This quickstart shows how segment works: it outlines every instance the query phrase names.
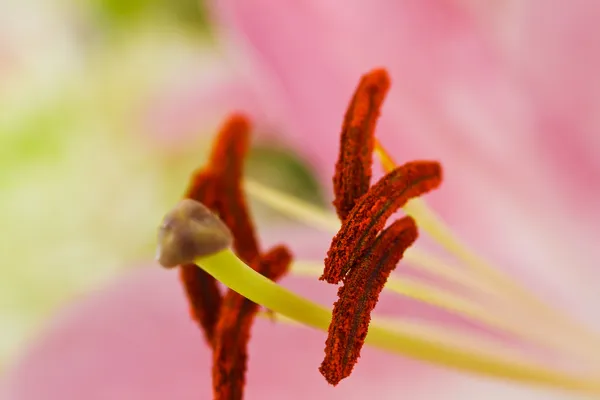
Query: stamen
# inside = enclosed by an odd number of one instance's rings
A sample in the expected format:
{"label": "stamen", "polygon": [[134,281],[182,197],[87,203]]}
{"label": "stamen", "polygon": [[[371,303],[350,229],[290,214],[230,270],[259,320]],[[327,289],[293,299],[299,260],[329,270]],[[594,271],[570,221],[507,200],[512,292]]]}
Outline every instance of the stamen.
{"label": "stamen", "polygon": [[[259,309],[259,305],[247,299],[234,291],[229,290],[224,299],[221,314],[216,330],[216,342],[213,355],[213,384],[215,400],[231,400],[242,399],[245,385],[245,374],[247,366],[247,347],[254,318]],[[256,262],[254,269],[269,279],[275,281],[282,277],[288,269],[292,259],[291,253],[285,246],[277,246],[261,256]]]}
{"label": "stamen", "polygon": [[[439,345],[436,349],[431,349],[431,352],[449,348],[451,353],[459,354],[484,365],[502,370],[504,362],[512,362],[510,377],[503,375],[505,371],[501,372],[501,375],[496,375],[496,371],[488,375],[487,371],[476,372],[451,363],[447,364],[441,364],[460,371],[475,373],[482,376],[500,377],[521,383],[545,386],[563,389],[569,389],[586,393],[594,393],[600,389],[600,384],[596,383],[597,389],[593,388],[593,376],[584,374],[563,372],[559,369],[548,368],[537,362],[526,360],[519,351],[508,346],[479,337],[475,337],[464,330],[446,326],[441,326],[436,323],[420,319],[384,317],[379,316],[372,319],[371,326],[372,330],[380,328],[387,330],[390,334],[409,337],[417,341],[422,341]],[[583,381],[587,381],[588,388],[577,388],[565,385],[562,381],[565,377],[572,378]],[[295,320],[281,314],[275,314],[276,321],[282,323],[293,325],[302,325]],[[438,362],[413,355],[411,349],[407,349],[407,352],[397,352],[410,358],[437,363]],[[392,351],[386,347],[380,347],[378,343],[371,341],[373,334],[368,334],[364,344]],[[535,377],[536,382],[530,381],[531,375],[542,371],[545,376],[541,381],[536,381],[541,375]],[[562,374],[561,382],[551,382],[553,373],[557,377]],[[259,312],[258,316],[262,318],[274,318],[264,312]],[[475,358],[470,358],[475,354]],[[415,342],[411,342],[413,346]]]}
{"label": "stamen", "polygon": [[[375,319],[371,322],[365,342],[381,349],[413,358],[481,375],[514,380],[519,382],[600,395],[600,384],[595,377],[561,371],[549,366],[529,361],[518,355],[513,355],[510,351],[494,350],[485,345],[486,341],[469,335],[454,334],[450,326],[437,330],[426,329],[422,326],[406,323],[391,327]],[[247,266],[230,251],[225,251],[195,260],[197,264],[222,283],[249,299],[265,307],[303,324],[323,330],[327,330],[331,320],[331,312],[325,308],[302,297],[269,280]]]}
{"label": "stamen", "polygon": [[[483,278],[492,281],[497,289],[501,287],[511,292],[514,292],[516,283],[506,276],[500,273],[500,270],[489,265],[484,260],[469,249],[454,236],[451,230],[434,211],[430,209],[424,201],[420,199],[414,199],[405,205],[404,210],[418,221],[420,226],[433,238],[451,253],[464,261],[466,265]],[[375,150],[379,157],[385,171],[392,171],[396,168],[396,164],[394,160],[377,139],[375,141]],[[523,296],[530,297],[530,293],[519,288],[518,292]]]}
{"label": "stamen", "polygon": [[[471,319],[477,322],[494,327],[501,327],[503,323],[502,319],[496,317],[495,312],[484,308],[462,297],[429,284],[404,276],[401,278],[390,276],[387,280],[384,290],[401,295],[426,303]],[[294,263],[292,270],[292,274],[302,277],[312,277],[319,276],[322,272],[323,267],[322,263],[314,262],[305,262],[299,261]],[[512,332],[516,331],[527,332],[527,327],[520,324],[518,325],[511,325],[509,330]],[[406,262],[406,256],[411,248],[406,250],[403,259]]]}
{"label": "stamen", "polygon": [[[452,330],[447,328],[437,333],[424,331],[418,327],[396,325],[393,330],[388,324],[382,324],[375,321],[370,326],[366,343],[371,343],[390,351],[476,373],[512,379],[519,381],[600,394],[600,384],[594,379],[584,375],[568,373],[550,368],[515,357],[509,356],[509,352],[489,352],[484,343],[471,336],[457,342],[453,339]],[[331,314],[325,309],[288,291],[250,269],[230,251],[223,251],[219,253],[194,260],[196,264],[203,266],[208,273],[245,297],[275,311],[309,325],[325,329],[330,322]]]}
{"label": "stamen", "polygon": [[243,173],[243,163],[249,146],[250,126],[246,117],[234,114],[228,119],[216,138],[214,147],[210,157],[209,166],[217,178],[216,183],[219,196],[219,202],[218,206],[221,217],[225,223],[230,229],[236,239],[234,243],[234,250],[241,258],[250,264],[259,253],[259,249],[253,224],[249,214],[241,186],[241,181]]}
{"label": "stamen", "polygon": [[347,109],[342,129],[339,158],[336,164],[333,180],[335,198],[333,202],[340,220],[344,221],[353,208],[357,199],[366,193],[369,188],[372,171],[372,164],[374,141],[374,130],[381,106],[390,84],[387,72],[383,69],[377,69],[363,76]]}
{"label": "stamen", "polygon": [[[248,194],[273,209],[299,222],[314,228],[334,233],[338,232],[341,226],[339,221],[333,213],[295,197],[254,181],[245,180],[245,189]],[[414,246],[405,251],[404,262],[408,264],[413,264],[420,267],[420,269],[450,282],[461,285],[471,291],[476,291],[490,294],[490,285],[479,281],[461,270],[458,266],[450,265],[443,260]]]}
{"label": "stamen", "polygon": [[[210,158],[210,167],[216,177],[215,181],[219,198],[217,205],[221,217],[234,236],[233,248],[238,256],[261,273],[271,279],[278,279],[287,269],[291,261],[291,255],[285,246],[276,247],[262,257],[259,253],[259,248],[254,229],[241,187],[244,160],[249,144],[250,126],[246,118],[240,115],[233,115],[226,123],[216,139],[216,143]],[[242,399],[247,363],[247,347],[251,329],[258,305],[229,289],[223,300],[214,336],[213,369],[213,382],[214,398],[223,400]]]}
{"label": "stamen", "polygon": [[[546,345],[560,345],[564,350],[576,351],[587,358],[595,356],[588,349],[595,339],[590,337],[575,341],[567,325],[563,326],[554,322],[539,325],[547,328],[538,329],[525,321],[530,321],[532,315],[540,316],[530,307],[524,306],[518,297],[511,296],[500,288],[492,281],[479,279],[477,274],[468,274],[460,266],[450,265],[443,260],[414,246],[406,251],[403,261],[416,266],[423,271],[454,284],[460,285],[469,291],[492,299],[498,304],[502,303],[512,310],[513,319],[519,317],[513,322],[501,321],[497,316],[493,322],[489,319],[496,315],[485,310],[474,312],[473,308],[481,309],[478,305],[456,297],[455,302],[450,298],[407,289],[401,293],[425,302],[430,302],[435,298],[435,305],[458,312],[485,323],[517,334],[521,337],[531,339],[535,338]],[[245,189],[251,196],[287,216],[317,229],[336,232],[340,229],[339,220],[330,212],[285,193],[253,181],[245,181]],[[386,168],[395,167],[389,156],[379,154]],[[395,281],[391,281],[384,290],[394,290]],[[303,269],[293,269],[292,274],[304,274]],[[419,199],[413,199],[407,205],[414,204]],[[552,335],[543,334],[544,331],[552,331]],[[410,285],[408,280],[403,286]],[[481,316],[489,320],[484,321]],[[537,330],[533,334],[530,330]],[[318,268],[322,269],[322,263]]]}
{"label": "stamen", "polygon": [[[507,331],[531,341],[538,341],[543,344],[571,352],[578,346],[578,353],[589,359],[592,355],[587,344],[574,342],[570,334],[560,334],[561,328],[555,327],[549,335],[547,329],[538,329],[530,324],[531,314],[521,308],[518,300],[498,293],[493,283],[482,281],[466,273],[458,266],[450,265],[443,260],[414,246],[406,251],[403,259],[404,263],[416,265],[420,270],[453,284],[460,285],[470,292],[492,298],[496,304],[501,305],[512,311],[502,314],[511,317],[513,321],[506,321],[494,312],[483,308],[478,304],[421,283],[403,277],[402,281],[390,277],[384,290],[389,290],[460,314],[486,325]],[[335,232],[339,229],[340,223],[332,213],[288,194],[252,181],[246,181],[246,191],[253,197],[287,216],[317,229]],[[322,272],[323,266],[321,262],[297,262],[292,270],[293,275],[319,276]]]}
{"label": "stamen", "polygon": [[411,217],[405,217],[393,223],[380,234],[352,272],[344,278],[344,285],[338,291],[338,300],[334,305],[333,314],[325,349],[325,358],[320,367],[320,371],[330,384],[336,385],[344,378],[349,376],[360,355],[360,351],[362,347],[369,328],[370,315],[376,304],[389,275],[401,258],[404,252],[417,238],[417,229]]}
{"label": "stamen", "polygon": [[[498,303],[502,303],[511,309],[511,313],[517,315],[524,321],[531,321],[531,315],[539,316],[535,309],[521,302],[521,298],[515,297],[498,287],[493,280],[482,280],[478,274],[468,273],[461,266],[449,264],[444,260],[413,246],[406,251],[402,261],[408,265],[412,264],[433,277],[437,277],[454,284],[460,285],[471,292],[491,298]],[[261,184],[246,181],[246,190],[253,197],[271,208],[281,212],[287,216],[317,229],[333,232],[337,232],[340,227],[340,223],[332,213],[285,193]],[[547,342],[552,339],[556,344],[560,340],[564,348],[573,350],[576,346],[580,354],[587,354],[588,359],[594,355],[588,351],[590,347],[597,339],[584,332],[584,340],[573,340],[573,335],[568,325],[550,321],[546,323],[542,320],[541,326],[545,326],[545,331],[551,331],[554,335],[545,335],[541,340]],[[520,335],[531,335],[528,330],[534,328],[530,323],[519,323]],[[452,302],[447,303],[449,299],[440,300],[435,304],[441,307],[447,306],[456,309]],[[390,166],[395,167],[394,163],[380,153],[386,169]],[[292,269],[293,274],[304,274],[304,268]],[[391,281],[383,290],[393,290],[395,281]],[[413,199],[406,205],[409,206],[420,201],[419,199]],[[322,264],[318,263],[319,275],[322,271]],[[419,295],[414,297],[423,300],[423,296]],[[513,325],[510,331],[517,331]],[[413,213],[413,217],[421,217]],[[408,291],[402,293],[409,296]],[[486,311],[485,314],[494,315]]]}
{"label": "stamen", "polygon": [[325,261],[325,267],[324,272],[320,279],[332,283],[338,283],[348,271],[352,269],[359,260],[367,247],[371,245],[377,234],[383,227],[387,219],[410,199],[421,195],[437,187],[441,181],[441,166],[435,162],[423,162],[408,163],[390,172],[382,178],[358,201],[339,231],[333,239]]}
{"label": "stamen", "polygon": [[[418,235],[413,214],[430,235],[469,266],[471,277],[456,270],[439,269],[439,260],[416,252],[407,252],[436,274],[479,290],[477,296],[489,289],[484,298],[464,298],[407,278],[395,287],[392,279],[391,290],[466,316],[487,326],[508,332],[539,345],[583,356],[576,361],[588,360],[587,350],[600,342],[596,336],[571,321],[569,317],[550,308],[509,277],[496,270],[454,237],[450,229],[421,201],[408,201],[437,187],[441,180],[441,166],[435,162],[412,162],[398,167],[373,136],[378,114],[389,85],[389,79],[385,70],[375,70],[363,77],[348,108],[342,129],[341,148],[334,178],[335,206],[343,225],[332,240],[321,279],[331,283],[343,281],[332,313],[320,306],[290,292],[273,282],[287,272],[291,259],[291,253],[281,245],[262,255],[241,187],[244,158],[248,149],[250,128],[247,119],[240,115],[231,116],[220,132],[206,168],[195,173],[184,200],[164,220],[159,233],[159,262],[167,267],[179,265],[194,318],[198,321],[213,349],[213,385],[215,399],[241,399],[243,395],[250,329],[261,305],[308,325],[329,331],[320,371],[333,386],[351,374],[365,342],[393,352],[475,373],[591,393],[600,394],[600,384],[595,377],[548,367],[475,335],[406,320],[371,320],[371,314],[392,270]],[[374,146],[388,173],[373,186],[369,187]],[[307,212],[302,204],[255,188],[271,202],[293,204],[295,213]],[[328,215],[308,212],[308,219],[323,226],[333,226]],[[409,215],[383,229],[388,218],[402,206]],[[541,323],[528,327],[528,312],[541,317]],[[230,288],[222,299],[215,277]],[[223,223],[208,209],[192,199],[200,200],[224,219]],[[549,328],[561,334],[547,335]],[[519,304],[517,311],[508,306]]]}
{"label": "stamen", "polygon": [[[544,346],[552,350],[561,351],[566,355],[576,352],[585,359],[591,359],[589,348],[576,346],[570,336],[558,335],[554,332],[550,332],[544,326],[540,327],[535,324],[531,325],[531,317],[515,310],[512,305],[500,303],[491,298],[489,302],[482,299],[468,299],[413,278],[404,276],[400,278],[390,276],[387,280],[384,290],[411,298],[418,301],[435,306],[478,323],[483,326],[502,331],[515,336],[532,344]],[[321,263],[313,262],[296,262],[292,268],[293,274],[298,276],[315,277],[321,274],[323,268]]]}
{"label": "stamen", "polygon": [[[500,269],[492,265],[482,257],[477,254],[454,235],[452,231],[434,211],[421,199],[413,199],[404,206],[404,211],[418,221],[420,227],[452,254],[461,259],[474,275],[478,276],[481,283],[488,283],[488,288],[493,292],[498,293],[518,304],[520,308],[527,308],[538,318],[540,323],[544,322],[553,330],[577,336],[589,346],[597,347],[600,343],[600,337],[588,328],[572,318],[556,309],[550,307],[533,293],[525,288],[509,276],[502,273]],[[380,142],[375,140],[375,149],[385,170],[394,170],[396,163]]]}
{"label": "stamen", "polygon": [[[166,266],[181,264],[181,275],[194,318],[198,321],[214,351],[213,380],[215,399],[242,399],[249,334],[258,306],[230,289],[222,300],[216,280],[193,264],[194,257],[221,250],[232,245],[238,256],[264,274],[274,280],[285,273],[291,261],[291,255],[285,246],[276,247],[261,257],[253,226],[241,187],[244,158],[248,149],[250,129],[247,119],[240,115],[233,115],[226,122],[218,134],[207,166],[203,169],[195,171],[186,194],[186,199],[165,217],[159,238],[159,261]],[[186,205],[206,212],[204,214],[184,213]],[[221,216],[223,222],[201,204],[194,200],[203,201]],[[213,218],[205,218],[205,214]]]}
{"label": "stamen", "polygon": [[375,151],[382,165],[385,172],[389,172],[396,168],[397,164],[390,154],[382,145],[379,140],[375,138]]}
{"label": "stamen", "polygon": [[[247,212],[239,183],[241,179],[242,162],[248,146],[249,126],[248,121],[242,115],[233,115],[222,127],[215,141],[208,165],[203,168],[196,170],[192,176],[184,197],[198,201],[214,211],[219,212],[235,238],[245,237],[244,241],[234,240],[234,247],[244,260],[251,262],[253,257],[258,251],[253,229]],[[218,284],[214,279],[197,268],[192,264],[183,264],[180,269],[180,275],[190,307],[190,313],[200,326],[208,342],[214,346],[214,330],[219,317],[219,312],[222,299]],[[221,204],[224,200],[228,204]]]}

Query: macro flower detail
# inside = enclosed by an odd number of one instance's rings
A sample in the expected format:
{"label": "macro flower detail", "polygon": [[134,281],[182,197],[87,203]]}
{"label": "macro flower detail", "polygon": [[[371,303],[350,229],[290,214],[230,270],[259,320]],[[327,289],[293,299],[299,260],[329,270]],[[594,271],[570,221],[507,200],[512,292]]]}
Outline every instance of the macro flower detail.
{"label": "macro flower detail", "polygon": [[[28,8],[26,2],[0,0],[0,71],[2,190],[0,216],[6,228],[0,310],[0,400],[204,399],[445,400],[467,399],[561,400],[600,399],[600,248],[598,244],[600,220],[600,84],[596,84],[600,60],[600,2],[352,0],[348,1],[116,1],[64,2],[49,0]],[[443,167],[440,188],[413,198],[388,216],[384,211],[388,188],[380,197],[372,193],[382,178],[414,159],[438,161]],[[369,229],[362,219],[384,223]],[[338,247],[328,254],[334,236]]]}
{"label": "macro flower detail", "polygon": [[[252,322],[259,308],[257,304],[229,289],[223,300],[222,313],[216,328],[216,340],[214,349],[213,372],[214,398],[219,400],[234,399],[241,399],[245,383],[244,379],[247,360],[246,345],[249,341]],[[289,250],[284,246],[276,246],[255,260],[254,269],[269,279],[275,281],[282,277],[288,270],[292,260],[292,256]]]}
{"label": "macro flower detail", "polygon": [[[170,268],[176,260],[182,262],[181,274],[193,316],[202,328],[212,351],[212,378],[214,399],[241,399],[244,393],[248,342],[253,321],[262,305],[278,323],[298,323],[329,332],[325,344],[325,356],[319,368],[326,381],[334,386],[352,373],[365,343],[386,351],[475,374],[584,393],[600,394],[600,383],[588,371],[598,360],[588,352],[598,341],[594,333],[571,317],[541,300],[533,292],[467,247],[420,197],[441,185],[442,169],[439,163],[431,161],[412,161],[398,166],[374,135],[375,124],[389,83],[386,70],[378,69],[364,75],[355,92],[343,122],[339,156],[333,181],[336,215],[249,180],[242,181],[243,160],[248,147],[250,124],[242,115],[235,115],[226,121],[218,136],[207,166],[195,172],[183,201],[167,214],[159,232],[159,258]],[[291,270],[294,275],[309,276],[333,284],[342,283],[332,310],[289,290],[275,282],[289,270],[292,258],[286,246],[275,246],[265,253],[261,253],[245,201],[244,192],[300,221],[335,233],[323,264],[297,261]],[[400,316],[371,316],[383,291],[408,297],[479,324],[485,332],[474,333],[462,326],[440,325],[440,321],[412,320],[399,309]],[[407,276],[390,276],[401,259],[432,277],[456,286],[456,291]],[[454,265],[413,245],[418,237],[417,226],[460,263]],[[540,349],[576,360],[578,370],[571,370],[567,360],[551,366],[537,353]],[[373,153],[377,155],[385,173],[375,184],[371,185]],[[388,220],[400,207],[408,214],[386,226]],[[225,296],[220,293],[218,281],[229,288]],[[185,207],[195,210],[204,207],[210,210],[190,213]],[[487,333],[498,334],[500,339],[486,337]]]}
{"label": "macro flower detail", "polygon": [[340,220],[345,220],[359,198],[368,191],[371,179],[374,144],[374,132],[376,121],[379,115],[379,111],[390,84],[388,75],[385,70],[379,69],[363,76],[347,109],[342,128],[340,150],[333,181],[335,198],[333,203]]}
{"label": "macro flower detail", "polygon": [[396,221],[382,232],[374,241],[364,255],[357,268],[344,278],[344,284],[338,291],[339,300],[334,305],[332,321],[329,328],[329,333],[326,343],[326,355],[319,369],[330,384],[337,385],[341,379],[348,377],[358,359],[367,334],[370,320],[370,313],[375,307],[380,293],[383,289],[389,275],[403,256],[404,252],[417,238],[417,229],[413,219],[408,216]]}
{"label": "macro flower detail", "polygon": [[411,162],[393,169],[370,188],[372,156],[375,142],[374,133],[377,117],[389,85],[389,77],[384,69],[376,69],[363,76],[349,105],[342,129],[340,151],[333,180],[335,196],[333,204],[343,224],[333,239],[325,263],[324,274],[319,278],[333,284],[343,281],[343,285],[338,292],[339,300],[335,303],[325,351],[326,355],[320,370],[330,384],[337,385],[341,379],[349,376],[359,356],[368,330],[370,315],[391,272],[402,257],[404,252],[417,238],[417,226],[411,217],[405,217],[395,222],[382,231],[387,219],[410,199],[421,195],[439,186],[441,182],[441,166],[436,162],[421,161]]}
{"label": "macro flower detail", "polygon": [[[185,253],[180,272],[193,318],[198,322],[213,351],[213,381],[214,399],[242,399],[247,361],[247,346],[253,321],[259,309],[259,305],[230,289],[223,296],[218,287],[218,282],[193,262],[195,258],[213,254],[225,249],[224,240],[217,240],[218,246],[209,246],[217,239],[228,234],[233,237],[232,246],[237,256],[261,274],[271,280],[278,280],[287,272],[292,260],[292,254],[284,245],[278,245],[261,254],[241,187],[244,158],[248,148],[250,126],[245,116],[233,115],[225,122],[217,137],[207,166],[194,172],[189,186],[184,195],[186,199],[178,205],[166,216],[162,226],[167,226],[174,216],[184,215],[181,208],[195,202],[195,209],[208,207],[219,216],[214,218],[223,224],[212,230],[213,240],[198,234],[190,240],[193,244],[186,247],[194,249],[213,249],[207,252]],[[159,234],[159,258],[180,244],[175,240],[163,244],[165,236]],[[177,229],[186,233],[191,230],[183,224],[176,225],[173,236],[177,237]],[[211,220],[206,221],[205,230],[216,224]],[[190,236],[179,236],[180,242]],[[191,224],[195,221],[190,218],[187,224]]]}

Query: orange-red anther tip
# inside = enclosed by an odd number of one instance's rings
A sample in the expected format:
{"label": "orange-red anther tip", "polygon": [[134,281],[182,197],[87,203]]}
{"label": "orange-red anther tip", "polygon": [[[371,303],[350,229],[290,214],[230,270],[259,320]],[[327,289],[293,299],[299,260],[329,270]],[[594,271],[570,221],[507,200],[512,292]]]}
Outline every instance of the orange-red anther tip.
{"label": "orange-red anther tip", "polygon": [[363,75],[362,79],[361,84],[368,85],[374,85],[378,87],[387,89],[390,85],[390,78],[388,73],[385,68],[376,68]]}
{"label": "orange-red anther tip", "polygon": [[234,130],[242,130],[246,131],[250,130],[250,121],[247,116],[243,114],[238,112],[234,112],[228,116],[223,125],[223,128],[228,128]]}
{"label": "orange-red anther tip", "polygon": [[[241,169],[241,158],[243,158],[248,147],[251,127],[249,119],[244,115],[240,113],[232,113],[225,121],[220,128],[214,144],[208,164],[208,168],[219,172],[218,175],[222,174],[221,168],[226,165],[226,161],[238,163],[239,167],[235,169]],[[228,157],[234,157],[236,160],[227,160]]]}
{"label": "orange-red anther tip", "polygon": [[357,199],[366,193],[369,187],[372,173],[372,162],[374,143],[374,132],[381,107],[390,85],[388,73],[383,69],[376,69],[362,76],[347,109],[342,128],[339,157],[335,167],[335,174],[333,179],[335,199],[333,203],[340,219],[344,221],[352,209]]}
{"label": "orange-red anther tip", "polygon": [[[361,79],[355,93],[348,111],[351,113],[350,118],[348,121],[349,127],[362,125],[369,116],[374,117],[378,117],[381,106],[390,86],[390,81],[388,73],[385,69],[375,69],[364,75]],[[371,138],[373,133],[375,126],[374,120],[369,128]]]}
{"label": "orange-red anther tip", "polygon": [[[390,87],[390,79],[386,69],[375,69],[363,76],[356,90],[353,100],[353,115],[349,122],[350,126],[354,126],[362,124],[369,114],[373,114],[373,116],[377,117],[385,97]],[[371,134],[372,136],[375,125],[371,125]],[[371,109],[371,101],[374,102],[375,108]]]}
{"label": "orange-red anther tip", "polygon": [[[220,141],[227,141],[235,140],[230,136],[244,135],[248,135],[251,129],[251,124],[249,118],[243,114],[239,113],[233,113],[226,119],[221,128],[219,134],[219,138],[217,139],[217,143]],[[226,139],[223,138],[225,135]]]}

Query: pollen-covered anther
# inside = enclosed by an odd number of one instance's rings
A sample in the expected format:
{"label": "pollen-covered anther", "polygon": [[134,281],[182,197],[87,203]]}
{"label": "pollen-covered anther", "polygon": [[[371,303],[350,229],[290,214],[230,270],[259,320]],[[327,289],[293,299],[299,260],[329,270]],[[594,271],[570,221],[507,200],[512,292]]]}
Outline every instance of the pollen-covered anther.
{"label": "pollen-covered anther", "polygon": [[335,199],[334,204],[339,217],[343,222],[351,211],[357,199],[368,191],[372,172],[372,162],[374,146],[374,130],[380,109],[390,84],[389,76],[384,69],[376,69],[363,76],[348,107],[342,127],[340,152],[333,179]]}
{"label": "pollen-covered anther", "polygon": [[438,187],[442,179],[442,169],[440,163],[428,161],[417,161],[407,163],[398,167],[383,177],[363,196],[359,199],[343,224],[340,230],[333,239],[325,261],[324,272],[320,279],[332,283],[338,283],[359,261],[378,233],[384,226],[388,218],[411,199],[426,193]]}
{"label": "pollen-covered anther", "polygon": [[216,177],[216,191],[219,199],[216,208],[224,222],[230,229],[235,239],[233,246],[235,253],[248,264],[252,264],[254,260],[259,254],[259,246],[255,231],[254,225],[250,216],[242,188],[242,181],[245,157],[248,151],[250,140],[250,124],[247,118],[240,114],[232,114],[224,124],[217,137],[209,159],[210,170]]}
{"label": "pollen-covered anther", "polygon": [[[211,213],[228,233],[228,243],[241,260],[271,280],[277,280],[288,271],[292,256],[286,246],[277,246],[262,255],[241,185],[245,157],[248,150],[250,138],[250,124],[247,118],[240,114],[233,114],[224,123],[217,136],[207,165],[193,174],[185,197],[204,202],[209,209],[220,216]],[[215,279],[195,264],[189,263],[181,266],[181,274],[193,317],[199,324],[213,350],[213,387],[214,399],[233,400],[243,398],[247,360],[247,347],[253,321],[259,306],[231,289],[222,296]],[[171,254],[185,253],[194,254],[193,260],[201,254],[186,249],[198,243],[185,244],[182,248],[171,249],[167,257],[179,261],[185,258]],[[160,238],[170,244],[175,236],[169,231],[173,222],[165,225],[165,234]],[[170,218],[183,224],[182,214],[174,213]],[[190,219],[191,228],[181,224],[189,230],[196,227]],[[200,232],[195,232],[197,238]]]}
{"label": "pollen-covered anther", "polygon": [[442,173],[440,164],[432,161],[417,161],[407,163],[389,172],[370,188],[372,161],[375,144],[374,130],[377,117],[389,85],[389,79],[385,70],[374,70],[362,77],[350,103],[343,123],[339,155],[334,177],[334,205],[342,223],[341,228],[332,240],[325,262],[323,274],[319,279],[334,284],[344,281],[338,292],[339,300],[335,303],[325,350],[326,355],[320,370],[329,383],[335,385],[342,379],[349,376],[358,358],[367,334],[371,313],[390,273],[405,251],[417,238],[417,229],[413,219],[408,216],[395,222],[382,232],[388,218],[411,199],[422,195],[439,186]]}
{"label": "pollen-covered anther", "polygon": [[414,220],[409,217],[405,217],[393,223],[377,237],[360,260],[355,270],[344,278],[344,284],[338,291],[338,299],[334,305],[333,314],[325,349],[325,357],[319,370],[330,384],[336,385],[344,378],[350,375],[358,359],[367,334],[372,312],[376,305],[380,294],[391,272],[402,257],[405,251],[417,239],[417,230]]}
{"label": "pollen-covered anther", "polygon": [[[294,321],[329,332],[325,348],[325,357],[319,369],[329,383],[335,385],[351,374],[365,342],[393,353],[480,375],[598,395],[600,386],[592,374],[565,371],[491,340],[450,327],[400,319],[371,321],[371,315],[390,274],[406,250],[417,238],[416,218],[421,223],[420,228],[451,249],[457,248],[472,272],[480,272],[472,286],[479,291],[493,286],[479,286],[478,278],[487,278],[486,265],[448,238],[447,228],[442,225],[441,235],[434,230],[441,225],[419,200],[407,201],[437,187],[441,183],[442,168],[437,162],[419,161],[396,167],[394,161],[373,137],[374,124],[389,83],[385,70],[375,70],[363,77],[344,122],[341,156],[337,164],[334,205],[343,225],[332,242],[322,279],[334,283],[343,282],[333,312],[273,282],[287,271],[292,254],[282,245],[266,253],[260,252],[241,187],[243,160],[248,147],[249,123],[242,115],[233,115],[224,125],[213,148],[208,165],[194,173],[185,197],[200,201],[221,218],[233,237],[233,251],[221,251],[196,261],[202,269],[190,263],[182,265],[180,269],[194,318],[199,322],[213,350],[213,393],[215,399],[242,399],[244,390],[248,342],[254,317],[260,305]],[[473,310],[496,315],[495,319],[479,318],[517,334],[524,340],[537,340],[520,317],[529,317],[528,309],[509,325],[495,312],[504,310],[504,305],[498,304],[498,309],[472,308],[469,300],[445,295],[444,291],[411,283],[399,288],[400,276],[392,290],[470,317],[480,315]],[[177,256],[186,252],[176,246],[171,253],[167,252],[181,235],[175,235],[179,223],[190,232],[197,221],[174,213],[161,227],[159,257],[168,267],[186,258]],[[289,212],[304,221],[317,221],[318,226],[333,226],[336,231],[340,227],[334,215],[327,215],[309,206],[271,194],[272,202],[289,206]],[[370,188],[371,153],[373,146],[384,164],[387,175]],[[584,362],[590,347],[579,335],[572,338],[580,344],[571,349],[569,336],[556,336],[560,340],[540,343],[558,344],[556,350],[583,350]],[[401,206],[408,215],[384,229],[386,221]],[[421,263],[435,273],[446,267],[424,258]],[[502,289],[511,294],[520,292],[508,283]],[[217,279],[230,289],[222,297]],[[557,333],[567,335],[578,332],[568,328]],[[524,296],[512,303],[519,305]],[[440,272],[441,277],[453,275]]]}

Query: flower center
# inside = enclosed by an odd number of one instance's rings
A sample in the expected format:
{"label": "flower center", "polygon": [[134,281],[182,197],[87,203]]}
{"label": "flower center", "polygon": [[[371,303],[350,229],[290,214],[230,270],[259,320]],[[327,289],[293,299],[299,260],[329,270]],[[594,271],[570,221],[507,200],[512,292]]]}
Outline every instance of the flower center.
{"label": "flower center", "polygon": [[[600,355],[592,350],[600,347],[598,336],[562,312],[547,305],[519,283],[468,248],[418,196],[438,186],[442,170],[436,162],[411,162],[398,167],[386,150],[373,136],[376,117],[389,83],[385,70],[376,70],[362,78],[345,117],[342,135],[342,148],[334,182],[336,215],[252,181],[241,182],[243,157],[248,144],[249,125],[242,116],[232,116],[221,132],[208,166],[195,174],[186,197],[202,202],[222,219],[233,238],[233,250],[220,250],[227,239],[217,243],[205,234],[209,227],[198,225],[199,218],[181,219],[176,223],[164,223],[170,230],[162,239],[159,256],[182,264],[180,269],[193,317],[197,320],[214,352],[213,380],[216,398],[241,398],[246,366],[246,343],[237,339],[250,336],[237,331],[248,332],[260,304],[273,312],[279,321],[300,323],[329,332],[325,358],[320,369],[327,380],[334,385],[350,374],[364,342],[391,352],[472,373],[600,395],[600,383],[594,375],[600,365]],[[244,192],[301,222],[336,233],[323,268],[322,262],[300,261],[292,264],[291,274],[320,278],[331,283],[344,282],[333,312],[278,285],[273,281],[287,272],[292,257],[287,248],[280,245],[261,253],[245,202]],[[403,295],[459,315],[492,330],[510,335],[521,343],[568,358],[581,367],[575,371],[547,365],[540,359],[488,338],[452,327],[404,318],[370,317],[381,291]],[[415,278],[394,276],[390,273],[406,251],[404,261],[433,277],[456,284],[466,290],[453,292]],[[416,247],[409,247],[416,239],[418,226],[458,261],[453,265]],[[374,185],[370,186],[372,154],[377,154],[387,174]],[[401,206],[407,215],[384,229],[386,220]],[[206,249],[212,246],[218,251],[214,253],[180,251],[184,249]],[[217,280],[230,289],[224,296],[218,291]],[[209,218],[211,229],[222,226]],[[229,232],[218,232],[222,238],[229,238]],[[176,243],[181,236],[192,242]],[[191,238],[189,232],[204,232]],[[181,215],[178,209],[167,215]]]}

